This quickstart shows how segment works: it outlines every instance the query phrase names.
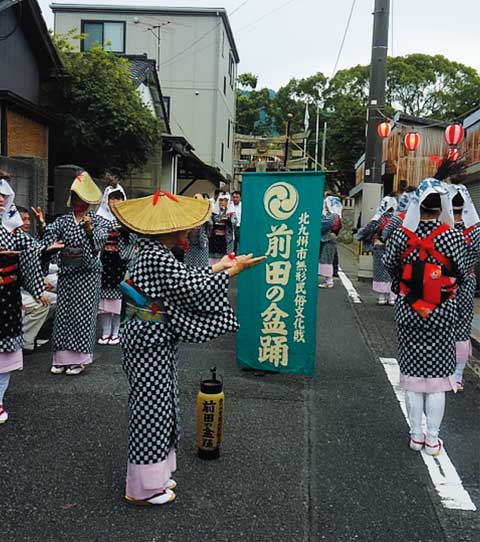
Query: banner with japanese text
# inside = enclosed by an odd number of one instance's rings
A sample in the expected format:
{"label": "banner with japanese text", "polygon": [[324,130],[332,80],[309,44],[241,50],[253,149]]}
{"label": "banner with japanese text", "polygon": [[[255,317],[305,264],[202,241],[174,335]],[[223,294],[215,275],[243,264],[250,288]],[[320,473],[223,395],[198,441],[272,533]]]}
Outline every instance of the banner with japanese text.
{"label": "banner with japanese text", "polygon": [[315,367],[317,300],[318,288],[318,270],[324,183],[324,174],[320,172],[283,172],[279,173],[248,173],[243,175],[242,186],[242,213],[240,254],[252,253],[256,256],[266,255],[266,262],[241,274],[238,280],[238,317],[241,327],[237,334],[237,360],[240,367],[298,374],[313,375]]}

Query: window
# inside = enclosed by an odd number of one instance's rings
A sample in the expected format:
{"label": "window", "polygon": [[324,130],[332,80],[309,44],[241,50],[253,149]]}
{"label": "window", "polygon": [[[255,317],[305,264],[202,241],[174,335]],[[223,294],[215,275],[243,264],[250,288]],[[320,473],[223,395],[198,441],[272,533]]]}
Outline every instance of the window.
{"label": "window", "polygon": [[233,56],[231,52],[230,51],[229,60],[229,69],[228,74],[229,72],[230,85],[232,89],[234,88],[235,76],[235,61]]}
{"label": "window", "polygon": [[221,161],[224,162],[224,144],[222,141],[221,148]]}
{"label": "window", "polygon": [[228,119],[227,139],[227,147],[230,148],[231,132],[231,124],[232,124],[230,119]]}
{"label": "window", "polygon": [[226,89],[227,81],[226,76],[224,76],[223,87],[223,91],[226,96]]}
{"label": "window", "polygon": [[82,21],[82,33],[87,35],[86,39],[82,41],[82,51],[88,51],[95,44],[100,44],[107,50],[114,52],[121,53],[125,53],[125,22],[109,21]]}
{"label": "window", "polygon": [[222,57],[224,57],[225,53],[225,31],[223,31],[222,36]]}
{"label": "window", "polygon": [[170,121],[171,100],[171,97],[167,96],[163,96],[163,100],[166,112],[167,118],[167,119],[165,120]]}

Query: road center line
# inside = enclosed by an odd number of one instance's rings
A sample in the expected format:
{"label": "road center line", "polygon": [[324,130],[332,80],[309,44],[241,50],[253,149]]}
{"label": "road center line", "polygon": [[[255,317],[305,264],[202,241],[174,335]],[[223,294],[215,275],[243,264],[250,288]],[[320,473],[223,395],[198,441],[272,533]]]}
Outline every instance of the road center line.
{"label": "road center line", "polygon": [[339,268],[338,275],[349,296],[353,299],[353,303],[360,304],[362,303],[361,299],[358,293],[354,287],[352,283],[345,273]]}
{"label": "road center line", "polygon": [[[442,504],[445,508],[472,511],[478,510],[472,501],[469,494],[464,488],[461,480],[454,466],[449,457],[445,448],[443,450],[438,457],[429,456],[422,449],[421,455],[423,460],[426,465],[435,488],[440,497]],[[400,385],[400,371],[398,363],[395,358],[379,358],[382,364],[399,402],[403,413],[408,423],[404,392]],[[423,428],[426,432],[426,419],[423,415]]]}

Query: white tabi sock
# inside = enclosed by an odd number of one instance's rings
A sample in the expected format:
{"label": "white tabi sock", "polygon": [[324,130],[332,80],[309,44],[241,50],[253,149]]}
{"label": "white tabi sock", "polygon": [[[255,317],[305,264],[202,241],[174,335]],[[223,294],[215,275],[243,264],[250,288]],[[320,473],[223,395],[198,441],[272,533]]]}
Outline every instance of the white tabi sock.
{"label": "white tabi sock", "polygon": [[112,326],[112,316],[114,316],[110,313],[105,313],[107,314],[102,314],[100,315],[100,319],[102,327],[102,337],[109,337],[111,336]]}
{"label": "white tabi sock", "polygon": [[461,382],[463,379],[463,375],[466,364],[464,363],[457,363],[455,373],[455,377],[457,382]]}
{"label": "white tabi sock", "polygon": [[111,336],[113,337],[117,337],[119,332],[120,324],[120,315],[114,314],[112,315]]}
{"label": "white tabi sock", "polygon": [[443,419],[445,408],[445,392],[439,392],[437,393],[427,393],[425,401],[425,410],[427,421],[427,440],[429,444],[435,445],[438,441],[439,430]]}
{"label": "white tabi sock", "polygon": [[412,438],[418,441],[423,441],[422,419],[424,404],[424,394],[411,391],[406,391],[405,394],[407,413],[410,424],[410,434]]}
{"label": "white tabi sock", "polygon": [[11,373],[9,372],[5,372],[7,373],[0,373],[0,405],[4,405],[3,404],[4,395],[8,387]]}

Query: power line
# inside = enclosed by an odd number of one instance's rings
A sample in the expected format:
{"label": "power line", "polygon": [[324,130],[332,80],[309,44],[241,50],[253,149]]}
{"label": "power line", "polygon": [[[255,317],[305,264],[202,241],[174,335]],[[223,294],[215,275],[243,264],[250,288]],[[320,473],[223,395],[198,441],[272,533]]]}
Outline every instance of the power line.
{"label": "power line", "polygon": [[356,4],[356,0],[353,0],[343,36],[338,53],[332,74],[331,79],[335,76],[343,49],[350,25],[353,14],[354,9]]}
{"label": "power line", "polygon": [[[283,8],[297,0],[289,0],[281,5],[273,9],[251,23],[245,26],[240,28],[236,33],[238,33],[249,28],[253,26],[273,13]],[[189,46],[189,47],[163,63],[160,65],[169,64],[191,47]],[[248,2],[250,0],[246,0],[228,15],[231,16]],[[215,42],[211,42],[196,52],[199,53],[209,48],[215,44]],[[212,32],[218,25],[211,30]]]}
{"label": "power line", "polygon": [[[208,30],[198,38],[192,42],[181,51],[170,58],[159,64],[159,67],[165,66],[182,55],[193,47],[209,34],[213,32],[223,23],[221,19],[214,27]],[[243,6],[247,4],[250,0],[244,0],[241,4],[236,7],[229,15],[230,17],[240,10]]]}
{"label": "power line", "polygon": [[280,10],[296,1],[297,0],[289,0],[271,10],[251,23],[248,24],[238,30],[237,33],[241,32],[255,25],[267,17]]}

